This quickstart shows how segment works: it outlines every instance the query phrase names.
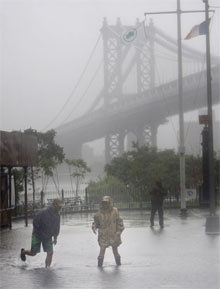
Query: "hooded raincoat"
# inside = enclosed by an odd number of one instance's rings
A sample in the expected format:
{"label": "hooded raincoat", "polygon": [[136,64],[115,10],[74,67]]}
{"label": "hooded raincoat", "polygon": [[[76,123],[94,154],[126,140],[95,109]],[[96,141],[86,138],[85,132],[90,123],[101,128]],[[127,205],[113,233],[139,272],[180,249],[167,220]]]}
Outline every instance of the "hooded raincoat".
{"label": "hooded raincoat", "polygon": [[92,229],[98,229],[98,242],[101,248],[102,247],[108,247],[110,246],[115,247],[119,246],[122,242],[121,241],[121,234],[124,229],[124,226],[122,218],[120,216],[117,208],[113,207],[111,198],[108,196],[104,196],[101,203],[100,208],[94,217],[94,221],[92,225]]}

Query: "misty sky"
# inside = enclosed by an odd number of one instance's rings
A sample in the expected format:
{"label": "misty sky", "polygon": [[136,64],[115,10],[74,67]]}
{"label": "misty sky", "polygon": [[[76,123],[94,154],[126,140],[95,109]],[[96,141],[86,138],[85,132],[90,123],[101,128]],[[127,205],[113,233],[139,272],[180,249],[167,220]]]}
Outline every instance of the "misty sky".
{"label": "misty sky", "polygon": [[[78,115],[93,98],[96,93],[93,87],[80,105],[80,99],[91,78],[98,66],[101,59],[100,54],[102,47],[100,40],[97,50],[77,90],[75,88],[84,69],[93,48],[97,42],[104,17],[107,17],[108,23],[114,25],[117,18],[121,17],[121,22],[126,25],[134,25],[137,17],[143,22],[145,12],[176,10],[176,0],[77,0],[0,0],[0,67],[0,130],[10,131],[15,130],[23,130],[31,127],[38,130],[42,130],[56,127],[71,115],[71,119]],[[210,30],[212,54],[219,56],[219,50],[220,46],[219,35],[220,20],[219,15],[220,0],[210,0],[209,3],[216,11],[212,20]],[[151,16],[156,26],[175,38],[176,34],[176,17],[172,15]],[[204,21],[204,13],[182,15],[182,37],[183,39],[192,27]],[[181,10],[204,10],[204,4],[202,0],[181,0]],[[200,36],[187,42],[187,46],[205,51],[205,36]],[[178,128],[177,118],[174,117],[175,129],[168,123],[165,128],[173,137]],[[184,116],[188,119],[198,120],[198,112]],[[215,108],[216,115],[219,111],[219,106]],[[160,130],[159,141],[163,134]]]}

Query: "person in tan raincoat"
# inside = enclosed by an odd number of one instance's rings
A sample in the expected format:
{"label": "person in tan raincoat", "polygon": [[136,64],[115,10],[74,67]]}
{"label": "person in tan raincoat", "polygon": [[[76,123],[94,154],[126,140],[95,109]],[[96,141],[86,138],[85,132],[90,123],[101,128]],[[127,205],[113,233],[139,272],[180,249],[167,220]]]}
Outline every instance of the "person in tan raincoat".
{"label": "person in tan raincoat", "polygon": [[106,248],[111,246],[115,259],[116,265],[121,265],[121,258],[118,252],[118,246],[122,243],[121,238],[121,234],[124,229],[123,221],[119,214],[118,209],[113,206],[111,198],[108,196],[104,196],[100,204],[100,208],[94,217],[94,221],[92,225],[92,229],[95,235],[98,228],[98,241],[100,248],[100,252],[98,258],[98,267],[102,267],[103,262]]}

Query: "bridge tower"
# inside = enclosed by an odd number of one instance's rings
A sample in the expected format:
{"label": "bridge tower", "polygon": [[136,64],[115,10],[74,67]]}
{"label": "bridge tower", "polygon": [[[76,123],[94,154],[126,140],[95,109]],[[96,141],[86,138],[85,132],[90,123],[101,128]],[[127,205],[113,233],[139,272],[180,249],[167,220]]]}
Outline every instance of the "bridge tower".
{"label": "bridge tower", "polygon": [[[121,97],[123,96],[123,92],[122,88],[125,78],[122,74],[122,68],[123,62],[129,50],[132,46],[132,44],[127,44],[122,41],[122,34],[127,30],[131,29],[131,26],[123,26],[119,18],[115,26],[109,25],[108,24],[106,19],[104,19],[103,26],[101,30],[103,38],[104,60],[104,106],[107,111],[110,104],[120,102]],[[137,81],[137,93],[140,93],[149,89],[154,88],[155,76],[154,67],[155,63],[154,58],[154,27],[152,22],[146,27],[137,20],[135,27],[139,27],[139,30],[136,29],[137,35],[141,29],[143,37],[138,37],[134,39],[135,53],[133,65],[136,69]],[[117,132],[109,127],[106,129],[105,142],[105,158],[107,163],[114,157],[119,156],[124,150],[124,139],[127,132],[132,131],[136,136],[138,142],[142,145],[147,144],[156,146],[156,141],[157,127],[154,123],[150,124],[145,122],[145,120],[141,120],[136,126],[119,128]]]}
{"label": "bridge tower", "polygon": [[[136,52],[137,77],[137,92],[140,93],[146,91],[155,87],[155,66],[154,45],[154,41],[155,33],[153,23],[151,19],[149,26],[144,28],[144,39],[139,37],[137,39],[136,43],[137,47]],[[134,132],[140,145],[145,145],[147,144],[151,146],[157,146],[157,138],[156,140],[157,132],[157,128],[158,126],[154,123],[146,123],[146,119],[141,119],[133,132]],[[139,20],[137,20],[136,27],[140,26]]]}
{"label": "bridge tower", "polygon": [[[107,110],[110,103],[120,100],[118,99],[122,94],[122,73],[121,58],[122,48],[120,36],[122,31],[122,26],[119,18],[115,27],[109,26],[106,19],[104,19],[102,30],[103,39],[104,59],[104,106]],[[107,128],[105,139],[105,158],[107,163],[114,157],[119,155],[123,150],[121,132],[112,132]]]}

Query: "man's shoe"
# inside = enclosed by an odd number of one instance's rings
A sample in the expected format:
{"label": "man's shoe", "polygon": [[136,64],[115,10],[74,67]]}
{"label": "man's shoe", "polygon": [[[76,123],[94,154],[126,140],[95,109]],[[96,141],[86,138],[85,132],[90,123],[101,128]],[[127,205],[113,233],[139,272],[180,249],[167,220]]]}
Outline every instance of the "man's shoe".
{"label": "man's shoe", "polygon": [[21,250],[20,257],[22,261],[26,261],[25,251],[23,247]]}
{"label": "man's shoe", "polygon": [[98,256],[98,267],[102,267],[104,258],[103,256]]}

